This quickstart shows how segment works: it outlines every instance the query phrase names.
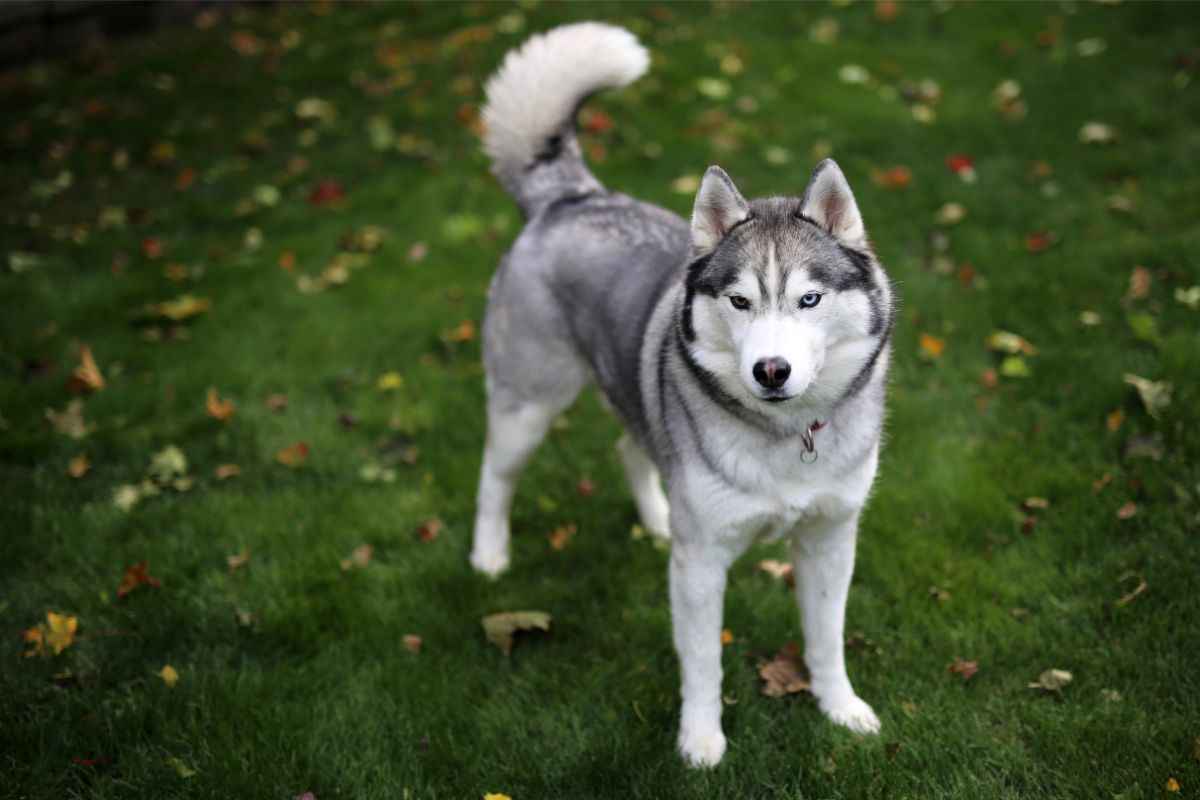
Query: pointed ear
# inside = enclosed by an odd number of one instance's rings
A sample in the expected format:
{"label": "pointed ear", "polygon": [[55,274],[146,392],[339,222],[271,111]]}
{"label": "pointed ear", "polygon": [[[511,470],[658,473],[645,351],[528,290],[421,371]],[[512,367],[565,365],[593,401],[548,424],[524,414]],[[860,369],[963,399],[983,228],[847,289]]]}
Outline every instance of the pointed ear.
{"label": "pointed ear", "polygon": [[703,255],[713,250],[729,230],[749,216],[749,207],[727,174],[719,166],[710,166],[705,173],[695,200],[691,222],[692,256]]}
{"label": "pointed ear", "polygon": [[840,241],[854,248],[863,249],[868,247],[864,223],[850,187],[838,165],[831,159],[825,159],[817,165],[804,194],[801,213],[816,223]]}

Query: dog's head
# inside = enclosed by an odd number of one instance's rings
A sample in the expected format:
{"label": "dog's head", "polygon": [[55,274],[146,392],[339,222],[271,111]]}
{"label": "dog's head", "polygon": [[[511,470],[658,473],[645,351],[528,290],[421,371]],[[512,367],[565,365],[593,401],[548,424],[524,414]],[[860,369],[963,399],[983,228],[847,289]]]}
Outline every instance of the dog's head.
{"label": "dog's head", "polygon": [[773,416],[796,404],[814,407],[829,406],[858,389],[883,348],[890,331],[893,310],[890,283],[870,248],[861,214],[843,173],[833,160],[825,160],[816,167],[802,198],[769,198],[747,202],[724,171],[714,165],[707,170],[696,197],[691,224],[691,261],[687,273],[686,300],[681,321],[682,334],[694,359],[734,398]]}

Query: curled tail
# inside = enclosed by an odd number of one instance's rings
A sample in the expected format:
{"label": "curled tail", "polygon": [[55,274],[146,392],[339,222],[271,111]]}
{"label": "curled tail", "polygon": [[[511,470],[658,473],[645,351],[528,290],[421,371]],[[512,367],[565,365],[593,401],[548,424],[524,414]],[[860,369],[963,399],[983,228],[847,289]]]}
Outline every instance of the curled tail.
{"label": "curled tail", "polygon": [[574,116],[587,97],[601,89],[628,85],[646,71],[650,57],[633,34],[622,28],[602,23],[586,22],[559,27],[531,38],[510,53],[486,85],[487,101],[483,111],[485,150],[492,160],[492,171],[529,217],[557,197],[600,189],[600,185],[584,165],[575,135]]}

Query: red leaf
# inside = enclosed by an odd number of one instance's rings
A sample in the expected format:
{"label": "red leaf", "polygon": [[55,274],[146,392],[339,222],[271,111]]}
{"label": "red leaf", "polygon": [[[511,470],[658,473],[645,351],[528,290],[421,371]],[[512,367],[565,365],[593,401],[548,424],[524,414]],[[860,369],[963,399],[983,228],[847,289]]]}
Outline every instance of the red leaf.
{"label": "red leaf", "polygon": [[148,562],[144,560],[127,568],[123,576],[117,591],[118,598],[123,598],[140,586],[148,585],[154,588],[161,588],[161,581],[148,574]]}
{"label": "red leaf", "polygon": [[308,202],[314,206],[320,207],[341,201],[345,198],[346,193],[343,187],[338,181],[331,179],[325,179],[316,184],[308,198]]}
{"label": "red leaf", "polygon": [[954,174],[960,174],[969,170],[973,170],[973,160],[969,155],[961,154],[953,154],[946,157],[946,165]]}

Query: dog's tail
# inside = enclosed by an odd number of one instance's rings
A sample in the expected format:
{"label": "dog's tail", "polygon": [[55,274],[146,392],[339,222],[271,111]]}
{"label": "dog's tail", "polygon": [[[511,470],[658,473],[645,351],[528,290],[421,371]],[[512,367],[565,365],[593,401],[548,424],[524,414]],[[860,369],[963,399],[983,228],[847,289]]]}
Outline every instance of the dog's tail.
{"label": "dog's tail", "polygon": [[600,184],[585,167],[575,134],[574,116],[587,97],[602,89],[627,85],[646,72],[650,57],[633,34],[622,28],[593,21],[559,27],[530,38],[519,48],[510,52],[486,86],[487,101],[483,111],[484,147],[493,162],[492,171],[529,217],[558,197],[600,189]]}

